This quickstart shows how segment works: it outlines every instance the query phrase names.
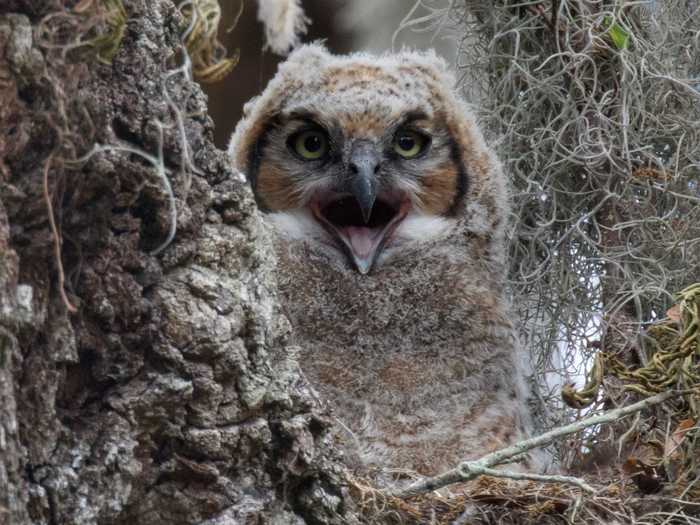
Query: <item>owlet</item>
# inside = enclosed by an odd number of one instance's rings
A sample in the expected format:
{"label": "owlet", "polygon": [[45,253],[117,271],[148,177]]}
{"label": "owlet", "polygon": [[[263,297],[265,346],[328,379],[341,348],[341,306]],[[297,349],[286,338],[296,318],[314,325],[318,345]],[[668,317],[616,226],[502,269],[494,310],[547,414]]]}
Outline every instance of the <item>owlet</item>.
{"label": "owlet", "polygon": [[509,212],[506,180],[498,161],[485,142],[472,114],[455,91],[455,79],[435,53],[407,51],[377,57],[362,53],[335,57],[317,43],[299,48],[283,63],[262,94],[249,102],[231,140],[229,151],[236,168],[248,176],[259,206],[275,233],[280,290],[301,351],[301,368],[322,399],[331,405],[338,420],[336,437],[359,466],[431,475],[525,437],[531,426],[523,361],[504,289],[506,270],[505,227]]}

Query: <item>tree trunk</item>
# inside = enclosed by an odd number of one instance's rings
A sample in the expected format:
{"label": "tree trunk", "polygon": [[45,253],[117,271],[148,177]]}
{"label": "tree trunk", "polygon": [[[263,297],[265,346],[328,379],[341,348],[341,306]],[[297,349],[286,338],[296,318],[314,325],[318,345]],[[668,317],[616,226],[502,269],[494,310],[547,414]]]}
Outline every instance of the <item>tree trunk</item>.
{"label": "tree trunk", "polygon": [[[342,468],[326,434],[329,422],[298,371],[288,323],[281,314],[275,293],[275,260],[244,178],[231,170],[227,156],[212,145],[212,125],[201,90],[178,68],[180,35],[185,25],[179,12],[168,0],[124,0],[126,25],[122,28],[99,10],[110,2],[80,2],[81,13],[50,1],[15,1],[0,7],[0,387],[0,524],[354,523],[357,518],[341,482]],[[167,238],[171,223],[167,183],[173,187],[178,226],[174,240],[156,256],[151,252]],[[87,45],[69,48],[80,37]]]}

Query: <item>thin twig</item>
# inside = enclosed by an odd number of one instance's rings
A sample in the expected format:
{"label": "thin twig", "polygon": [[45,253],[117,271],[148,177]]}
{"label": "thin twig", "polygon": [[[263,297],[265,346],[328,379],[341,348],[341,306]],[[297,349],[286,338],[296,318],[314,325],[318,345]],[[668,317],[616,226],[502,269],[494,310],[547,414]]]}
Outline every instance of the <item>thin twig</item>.
{"label": "thin twig", "polygon": [[62,261],[61,250],[61,238],[59,234],[54,215],[53,207],[48,186],[48,176],[53,156],[53,152],[48,156],[44,165],[43,174],[43,194],[47,210],[54,246],[54,255],[57,266],[59,286],[59,291],[63,302],[69,312],[73,313],[77,312],[77,308],[70,301],[65,291],[65,274]]}
{"label": "thin twig", "polygon": [[[679,395],[678,391],[666,391],[633,404],[608,411],[551,430],[533,438],[527,439],[505,448],[491,453],[475,461],[464,461],[455,468],[437,476],[422,480],[404,489],[391,494],[397,497],[406,498],[433,491],[451,484],[468,481],[487,473],[485,469],[501,464],[509,459],[522,454],[530,450],[548,445],[558,438],[573,434],[591,426],[612,423],[626,416],[640,411]],[[582,479],[578,485],[586,484]]]}
{"label": "thin twig", "polygon": [[462,462],[458,468],[464,470],[463,475],[469,477],[469,479],[483,475],[494,477],[506,478],[516,480],[529,480],[550,483],[558,483],[574,485],[590,493],[595,493],[596,489],[590,485],[583,479],[571,476],[557,475],[546,475],[503,470],[498,470],[479,466],[469,462]]}

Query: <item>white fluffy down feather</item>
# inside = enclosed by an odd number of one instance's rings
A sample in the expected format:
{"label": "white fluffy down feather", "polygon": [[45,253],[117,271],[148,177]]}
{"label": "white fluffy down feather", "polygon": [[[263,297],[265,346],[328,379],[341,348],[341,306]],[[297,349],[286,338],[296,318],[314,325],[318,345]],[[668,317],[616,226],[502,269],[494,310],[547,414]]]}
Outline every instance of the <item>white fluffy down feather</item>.
{"label": "white fluffy down feather", "polygon": [[306,33],[310,21],[304,12],[298,0],[258,0],[258,20],[265,25],[266,44],[275,54],[285,55],[293,48],[299,44],[300,36]]}

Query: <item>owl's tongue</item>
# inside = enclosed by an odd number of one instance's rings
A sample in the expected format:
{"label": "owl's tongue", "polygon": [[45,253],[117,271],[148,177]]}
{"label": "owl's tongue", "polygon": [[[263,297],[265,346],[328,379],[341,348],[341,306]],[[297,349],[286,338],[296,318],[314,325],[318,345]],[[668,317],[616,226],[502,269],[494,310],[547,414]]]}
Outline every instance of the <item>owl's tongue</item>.
{"label": "owl's tongue", "polygon": [[368,270],[372,263],[375,250],[381,239],[382,228],[373,228],[358,226],[347,226],[342,228],[342,232],[346,237],[356,262],[363,273]]}

